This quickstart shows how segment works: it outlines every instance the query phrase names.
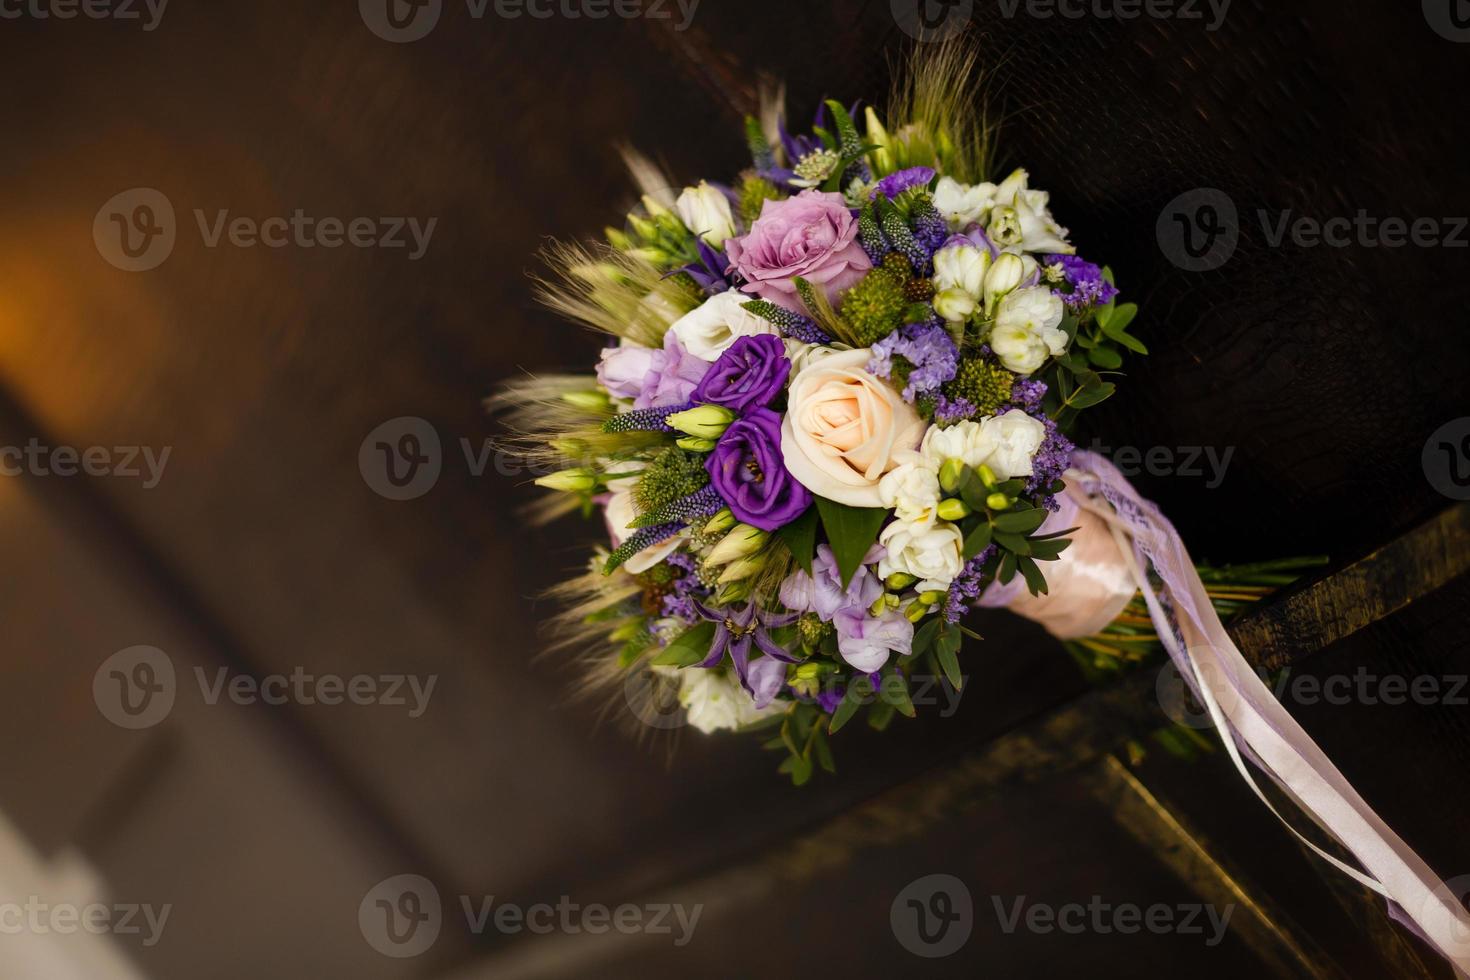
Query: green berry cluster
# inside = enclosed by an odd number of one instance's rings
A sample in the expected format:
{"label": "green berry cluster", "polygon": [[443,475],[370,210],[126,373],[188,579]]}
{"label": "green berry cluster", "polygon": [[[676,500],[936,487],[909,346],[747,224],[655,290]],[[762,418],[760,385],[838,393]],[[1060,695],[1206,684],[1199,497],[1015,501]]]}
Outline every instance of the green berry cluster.
{"label": "green berry cluster", "polygon": [[701,489],[709,483],[709,477],[704,465],[704,456],[670,446],[657,456],[643,473],[634,491],[634,498],[641,514],[664,507]]}
{"label": "green berry cluster", "polygon": [[744,178],[739,189],[739,213],[748,228],[760,215],[766,200],[779,200],[783,195],[772,182],[753,173],[748,173]]}
{"label": "green berry cluster", "polygon": [[978,416],[990,416],[996,414],[1000,406],[1010,401],[1016,376],[996,363],[985,361],[977,357],[962,359],[955,378],[943,386],[944,394],[951,399],[963,398],[976,407]]}

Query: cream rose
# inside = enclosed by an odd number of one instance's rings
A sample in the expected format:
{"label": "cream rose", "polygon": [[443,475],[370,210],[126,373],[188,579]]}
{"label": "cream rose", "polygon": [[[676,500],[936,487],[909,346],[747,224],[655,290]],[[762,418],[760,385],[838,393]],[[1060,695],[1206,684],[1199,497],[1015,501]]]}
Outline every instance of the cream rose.
{"label": "cream rose", "polygon": [[901,454],[918,449],[927,425],[896,391],[865,370],[871,354],[866,348],[829,355],[805,368],[790,384],[787,411],[782,428],[782,455],[788,471],[812,493],[852,507],[882,507],[879,481],[902,461]]}

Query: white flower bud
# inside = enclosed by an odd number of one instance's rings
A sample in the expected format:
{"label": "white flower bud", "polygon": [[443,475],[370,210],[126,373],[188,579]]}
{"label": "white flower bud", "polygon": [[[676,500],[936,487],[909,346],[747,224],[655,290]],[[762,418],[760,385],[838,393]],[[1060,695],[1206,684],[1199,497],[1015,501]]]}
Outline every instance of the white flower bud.
{"label": "white flower bud", "polygon": [[978,305],[975,298],[960,288],[944,290],[936,296],[933,302],[936,312],[948,322],[961,322],[967,320],[975,311]]}
{"label": "white flower bud", "polygon": [[986,274],[984,286],[984,309],[988,316],[993,311],[997,300],[1018,287],[1025,277],[1026,266],[1021,257],[1010,253],[1003,253],[993,263]]}
{"label": "white flower bud", "polygon": [[708,244],[717,248],[735,234],[734,221],[729,200],[724,193],[703,181],[696,187],[687,187],[674,204],[678,215],[688,229],[700,237]]}
{"label": "white flower bud", "polygon": [[940,292],[951,289],[960,289],[977,300],[981,297],[986,276],[991,264],[990,252],[971,245],[962,245],[941,249],[934,257],[936,287]]}

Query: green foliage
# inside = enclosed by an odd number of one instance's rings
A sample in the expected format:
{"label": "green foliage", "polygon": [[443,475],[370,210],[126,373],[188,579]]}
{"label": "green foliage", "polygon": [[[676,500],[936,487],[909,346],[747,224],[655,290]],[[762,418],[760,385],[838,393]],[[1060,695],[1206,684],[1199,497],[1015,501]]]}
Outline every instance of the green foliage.
{"label": "green foliage", "polygon": [[711,622],[701,622],[692,627],[669,644],[652,662],[656,666],[688,667],[701,662],[709,655],[717,625]]}
{"label": "green foliage", "polygon": [[801,516],[777,530],[775,535],[786,544],[799,567],[809,575],[811,574],[816,542],[818,515],[815,507],[809,507]]}
{"label": "green foliage", "polygon": [[876,541],[888,511],[882,508],[858,508],[845,505],[817,496],[816,503],[838,570],[842,586],[847,587],[867,552]]}
{"label": "green foliage", "polygon": [[769,200],[779,200],[783,195],[773,183],[751,172],[745,176],[739,188],[739,211],[741,218],[747,227],[759,217],[765,202]]}
{"label": "green foliage", "polygon": [[655,511],[698,491],[708,484],[709,477],[704,465],[704,456],[670,446],[657,456],[643,472],[634,492],[634,499],[640,514]]}
{"label": "green foliage", "polygon": [[873,270],[846,293],[843,302],[843,315],[852,328],[852,334],[859,346],[869,347],[898,328],[909,303],[904,294],[904,280],[885,265]]}

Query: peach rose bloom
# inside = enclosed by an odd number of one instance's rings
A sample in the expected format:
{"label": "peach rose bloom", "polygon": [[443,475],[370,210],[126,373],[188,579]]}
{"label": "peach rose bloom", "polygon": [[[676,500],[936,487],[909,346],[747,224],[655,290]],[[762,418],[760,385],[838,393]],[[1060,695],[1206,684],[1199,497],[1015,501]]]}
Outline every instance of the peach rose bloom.
{"label": "peach rose bloom", "polygon": [[813,493],[855,507],[882,507],[878,485],[883,475],[900,463],[902,455],[918,449],[927,428],[926,423],[898,392],[866,370],[871,351],[859,349],[826,356],[799,373],[790,383],[788,405],[782,428],[782,454],[788,471]]}

